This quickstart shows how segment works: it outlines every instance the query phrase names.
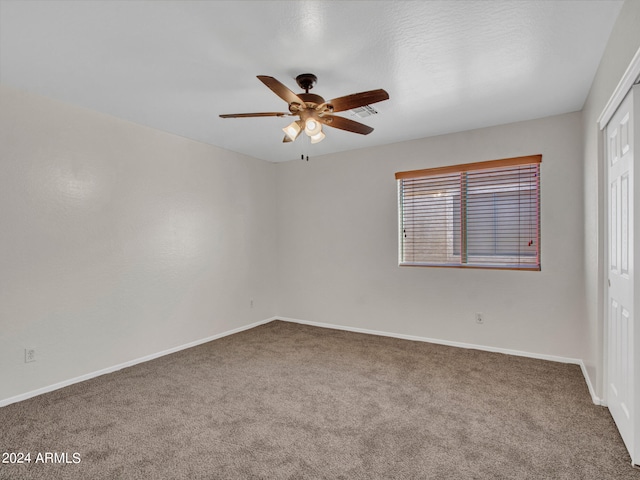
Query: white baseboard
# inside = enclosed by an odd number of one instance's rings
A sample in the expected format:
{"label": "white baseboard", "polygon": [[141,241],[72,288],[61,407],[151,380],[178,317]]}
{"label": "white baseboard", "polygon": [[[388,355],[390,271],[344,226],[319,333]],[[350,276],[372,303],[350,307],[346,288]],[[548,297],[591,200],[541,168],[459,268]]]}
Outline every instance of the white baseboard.
{"label": "white baseboard", "polygon": [[0,407],[2,407],[68,386],[145,362],[189,348],[262,325],[277,320],[325,328],[417,341],[470,349],[480,350],[545,360],[579,365],[588,387],[593,403],[599,405],[604,405],[603,400],[596,396],[585,366],[582,360],[564,357],[479,345],[403,334],[317,322],[303,320],[279,316],[270,318],[182,345],[93,372],[21,394],[4,399],[0,399]]}
{"label": "white baseboard", "polygon": [[182,345],[132,360],[73,378],[8,398],[4,399],[0,399],[0,407],[2,407],[68,386],[77,383],[110,373],[141,363],[145,362],[208,342],[246,330],[265,324],[277,319],[277,317],[273,317],[240,327]]}
{"label": "white baseboard", "polygon": [[274,319],[324,328],[328,328],[353,332],[383,336],[396,338],[437,344],[462,348],[479,350],[544,360],[579,365],[591,396],[593,403],[597,405],[604,405],[603,401],[595,395],[595,391],[586,370],[583,360],[579,359],[537,353],[473,344],[410,335],[400,334],[383,331],[352,327],[316,322],[284,317],[274,317]]}
{"label": "white baseboard", "polygon": [[591,382],[590,376],[589,376],[584,362],[580,359],[579,363],[586,383],[593,402],[594,404],[602,406],[606,406],[606,402],[595,394],[595,390]]}

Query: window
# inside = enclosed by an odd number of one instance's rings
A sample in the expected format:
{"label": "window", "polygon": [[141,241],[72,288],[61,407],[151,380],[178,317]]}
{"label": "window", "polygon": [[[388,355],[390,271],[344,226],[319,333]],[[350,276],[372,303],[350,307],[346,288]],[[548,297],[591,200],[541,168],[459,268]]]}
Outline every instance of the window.
{"label": "window", "polygon": [[399,265],[495,268],[531,270],[540,270],[540,171],[541,155],[530,156],[397,173],[399,204]]}

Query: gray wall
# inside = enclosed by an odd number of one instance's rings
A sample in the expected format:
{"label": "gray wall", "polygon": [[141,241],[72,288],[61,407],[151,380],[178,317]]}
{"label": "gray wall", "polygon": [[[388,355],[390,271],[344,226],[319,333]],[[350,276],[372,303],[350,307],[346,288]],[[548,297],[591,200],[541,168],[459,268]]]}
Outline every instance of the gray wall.
{"label": "gray wall", "polygon": [[[277,165],[280,302],[279,315],[301,320],[515,350],[539,354],[580,359],[585,353],[583,262],[583,236],[581,116],[578,112],[559,116],[314,158],[308,162],[288,162]],[[397,188],[394,172],[528,155],[542,154],[541,179],[542,272],[473,270],[445,268],[398,267]],[[475,311],[485,314],[485,325],[475,324]]]}
{"label": "gray wall", "polygon": [[[90,111],[4,87],[0,88],[0,362],[0,400],[149,355],[269,318],[275,311],[276,288],[272,280],[275,270],[275,165]],[[24,347],[36,347],[38,360],[24,364]]]}

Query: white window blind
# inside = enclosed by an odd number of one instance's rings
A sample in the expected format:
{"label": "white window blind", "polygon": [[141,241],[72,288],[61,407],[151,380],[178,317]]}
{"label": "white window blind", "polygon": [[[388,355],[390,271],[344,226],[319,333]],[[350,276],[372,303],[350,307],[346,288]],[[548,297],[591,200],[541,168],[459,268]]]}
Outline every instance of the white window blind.
{"label": "white window blind", "polygon": [[467,267],[540,270],[540,171],[541,155],[530,156],[437,168],[396,173],[399,198],[399,265]]}

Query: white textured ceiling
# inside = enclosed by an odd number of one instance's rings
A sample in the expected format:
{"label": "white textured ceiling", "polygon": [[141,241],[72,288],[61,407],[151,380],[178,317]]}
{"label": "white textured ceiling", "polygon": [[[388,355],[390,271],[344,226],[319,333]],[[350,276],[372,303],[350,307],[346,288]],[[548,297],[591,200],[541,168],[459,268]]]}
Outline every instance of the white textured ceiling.
{"label": "white textured ceiling", "polygon": [[[622,1],[490,1],[56,1],[26,1],[0,0],[0,83],[89,108],[152,127],[270,161],[293,160],[303,154],[313,156],[581,110]],[[376,128],[368,137],[325,127],[326,140],[313,146],[303,134],[294,144],[282,144],[282,128],[292,121],[288,118],[220,119],[221,113],[287,111],[287,105],[256,78],[256,74],[273,76],[298,93],[295,75],[310,72],[320,79],[312,92],[328,98],[384,87],[391,99],[374,105],[380,114],[364,119],[350,117]]]}

